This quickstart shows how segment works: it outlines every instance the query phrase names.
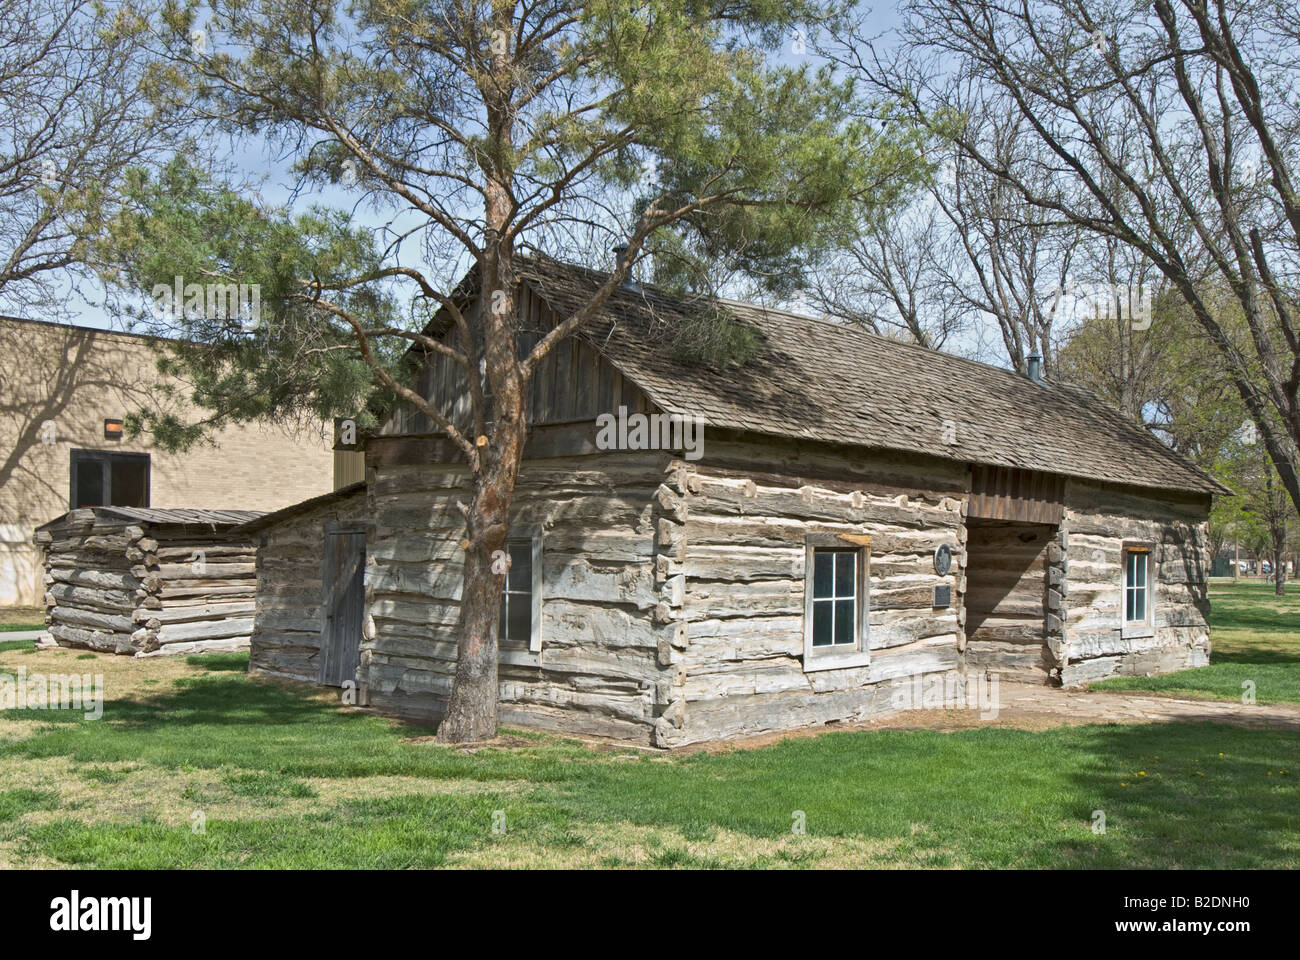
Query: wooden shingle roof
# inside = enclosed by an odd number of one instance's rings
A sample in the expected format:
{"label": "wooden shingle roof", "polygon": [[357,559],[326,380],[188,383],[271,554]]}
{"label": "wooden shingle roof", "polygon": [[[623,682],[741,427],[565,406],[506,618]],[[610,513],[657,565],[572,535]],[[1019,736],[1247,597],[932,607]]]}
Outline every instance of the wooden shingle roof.
{"label": "wooden shingle roof", "polygon": [[350,497],[357,496],[362,499],[366,488],[365,480],[354,483],[314,497],[289,505],[278,510],[263,514],[258,514],[254,518],[238,527],[238,532],[245,533],[257,532],[309,511],[314,508],[345,500]]}
{"label": "wooden shingle roof", "polygon": [[[709,301],[762,334],[759,356],[742,366],[719,371],[674,359],[663,332],[701,307],[700,299],[686,300],[645,284],[619,289],[581,335],[666,412],[701,416],[705,425],[777,436],[919,453],[963,462],[1024,469],[1140,486],[1219,494],[1227,490],[1181,455],[1086,390],[1061,384],[1036,382],[1011,371],[871,334],[842,324],[728,300]],[[531,259],[522,264],[521,277],[562,317],[583,305],[607,275],[554,261]]]}
{"label": "wooden shingle roof", "polygon": [[70,511],[36,528],[43,529],[58,525],[69,519],[89,518],[91,515],[150,525],[165,526],[202,526],[215,530],[237,526],[261,517],[263,513],[259,511],[173,508],[143,508],[116,506],[101,506]]}

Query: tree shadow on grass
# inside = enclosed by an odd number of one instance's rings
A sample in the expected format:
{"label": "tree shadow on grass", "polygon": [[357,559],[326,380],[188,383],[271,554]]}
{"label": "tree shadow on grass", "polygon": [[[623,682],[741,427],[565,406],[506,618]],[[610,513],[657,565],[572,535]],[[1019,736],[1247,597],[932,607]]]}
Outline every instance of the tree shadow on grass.
{"label": "tree shadow on grass", "polygon": [[1226,663],[1260,665],[1293,665],[1300,664],[1300,650],[1291,651],[1272,649],[1257,648],[1233,652],[1224,652],[1214,651],[1211,655],[1211,664],[1218,664]]}
{"label": "tree shadow on grass", "polygon": [[156,693],[106,700],[102,720],[87,719],[81,710],[16,710],[0,713],[0,718],[41,722],[41,727],[17,740],[0,746],[0,759],[9,756],[41,758],[68,757],[78,763],[137,761],[172,769],[231,767],[303,777],[345,778],[396,775],[444,779],[549,781],[568,776],[574,765],[567,758],[581,752],[581,745],[543,744],[534,749],[515,751],[489,746],[472,753],[415,741],[432,733],[429,728],[343,707],[321,697],[319,686],[298,687],[234,674],[215,673],[181,678],[171,688]]}
{"label": "tree shadow on grass", "polygon": [[[1218,868],[1296,867],[1300,862],[1300,824],[1295,815],[1300,806],[1300,731],[1248,730],[1217,723],[1170,723],[1085,728],[1086,746],[1099,758],[1095,768],[1077,771],[1072,778],[1076,794],[1091,801],[1105,815],[1106,831],[1057,842],[1061,866],[1097,867]],[[1093,818],[1093,811],[1080,810],[1083,817]]]}
{"label": "tree shadow on grass", "polygon": [[316,688],[300,691],[238,675],[220,673],[182,678],[170,689],[152,694],[105,699],[102,719],[88,719],[83,710],[13,710],[0,713],[0,717],[18,721],[40,720],[44,727],[16,742],[0,747],[0,755],[69,756],[84,763],[141,759],[165,765],[222,766],[280,769],[295,765],[313,774],[349,776],[375,762],[375,752],[394,745],[399,737],[388,720],[368,714],[345,710],[320,699]]}
{"label": "tree shadow on grass", "polygon": [[[1272,645],[1285,643],[1285,639],[1294,638],[1300,606],[1290,594],[1284,600],[1262,592],[1244,594],[1235,591],[1224,596],[1213,597],[1210,618],[1212,638],[1214,631],[1237,630],[1263,635],[1263,642]],[[1300,659],[1300,650],[1287,650],[1286,654]]]}
{"label": "tree shadow on grass", "polygon": [[250,654],[246,652],[230,652],[228,653],[216,653],[189,655],[184,659],[187,665],[203,668],[212,671],[248,673]]}
{"label": "tree shadow on grass", "polygon": [[1244,606],[1230,610],[1221,610],[1216,605],[1211,614],[1211,628],[1252,630],[1267,633],[1286,633],[1294,631],[1294,612],[1275,613],[1252,606]]}
{"label": "tree shadow on grass", "polygon": [[[767,748],[688,757],[672,768],[651,761],[584,770],[562,788],[563,801],[575,818],[646,825],[669,824],[695,831],[726,830],[770,839],[789,838],[796,811],[809,836],[853,838],[888,849],[887,862],[915,867],[937,862],[966,867],[1025,868],[1197,868],[1294,867],[1300,859],[1300,830],[1293,814],[1300,804],[1294,760],[1300,756],[1300,733],[1246,730],[1212,723],[1057,728],[1046,732],[985,728],[946,734],[932,731],[845,732],[784,741]],[[1093,833],[1094,810],[1106,816],[1106,833]]]}
{"label": "tree shadow on grass", "polygon": [[[313,696],[317,690],[299,692],[268,683],[251,681],[240,675],[229,676],[215,674],[184,677],[175,681],[173,688],[145,695],[119,698],[105,697],[103,719],[113,725],[147,728],[164,723],[217,726],[346,722],[347,714]],[[74,724],[82,722],[82,712],[71,710],[40,711],[39,718],[44,722]],[[32,719],[36,714],[29,710],[3,714],[18,719]]]}

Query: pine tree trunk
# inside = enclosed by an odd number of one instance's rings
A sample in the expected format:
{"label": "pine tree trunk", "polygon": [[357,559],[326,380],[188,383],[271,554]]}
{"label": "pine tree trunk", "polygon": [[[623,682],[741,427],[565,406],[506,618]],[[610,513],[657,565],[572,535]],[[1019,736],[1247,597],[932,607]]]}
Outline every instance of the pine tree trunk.
{"label": "pine tree trunk", "polygon": [[[506,86],[494,84],[482,89],[487,115],[487,162],[491,169],[484,187],[484,246],[479,264],[485,393],[491,396],[491,411],[480,411],[488,435],[474,438],[480,461],[474,473],[474,496],[468,511],[463,586],[458,625],[457,665],[447,712],[437,731],[437,740],[446,743],[476,742],[496,737],[498,721],[498,637],[500,604],[507,564],[493,565],[494,556],[504,557],[509,529],[509,515],[526,437],[525,391],[517,356],[517,279],[513,266],[513,250],[507,228],[515,209],[510,190],[514,175],[510,164],[514,111]],[[510,70],[508,49],[494,47],[491,59],[492,73],[501,78]],[[512,24],[509,5],[496,8],[497,29],[508,37]]]}
{"label": "pine tree trunk", "polygon": [[[501,582],[492,572],[492,550],[504,549],[505,537],[503,532],[499,539],[485,536],[466,551],[463,590],[457,630],[458,641],[456,670],[447,712],[437,731],[437,739],[442,742],[459,743],[487,740],[496,736],[498,717],[498,647],[497,638]],[[483,517],[494,526],[501,525]]]}
{"label": "pine tree trunk", "polygon": [[498,723],[498,633],[501,596],[504,585],[504,573],[494,572],[494,557],[506,549],[510,509],[522,446],[522,419],[518,430],[502,424],[494,433],[494,441],[503,447],[501,458],[476,482],[475,493],[467,517],[467,541],[464,564],[464,579],[457,631],[458,640],[456,672],[447,711],[436,732],[439,742],[460,743],[488,740],[496,736]]}
{"label": "pine tree trunk", "polygon": [[[463,586],[458,625],[457,666],[447,712],[436,733],[439,742],[460,743],[487,740],[496,736],[498,719],[498,636],[500,603],[505,580],[506,564],[494,564],[494,558],[505,559],[511,505],[526,438],[525,385],[516,360],[516,283],[507,258],[499,253],[488,263],[482,294],[490,305],[495,298],[498,308],[483,311],[486,369],[492,395],[490,435],[475,438],[481,462],[474,474],[474,495],[466,515],[467,524]],[[502,207],[499,195],[489,206],[490,211]]]}

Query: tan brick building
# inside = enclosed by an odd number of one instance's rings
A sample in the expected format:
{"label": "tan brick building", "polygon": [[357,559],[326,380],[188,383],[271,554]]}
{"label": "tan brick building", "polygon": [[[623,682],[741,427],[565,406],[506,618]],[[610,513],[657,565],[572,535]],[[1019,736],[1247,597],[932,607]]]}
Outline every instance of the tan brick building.
{"label": "tan brick building", "polygon": [[[271,510],[333,490],[336,460],[329,426],[252,425],[222,429],[212,441],[179,455],[162,452],[145,437],[127,440],[114,426],[149,401],[165,398],[155,366],[159,341],[146,336],[0,317],[0,605],[41,603],[41,554],[31,540],[34,528],[77,506],[106,505],[257,510]],[[183,384],[174,383],[177,398],[189,397]],[[184,400],[166,398],[174,408]]]}

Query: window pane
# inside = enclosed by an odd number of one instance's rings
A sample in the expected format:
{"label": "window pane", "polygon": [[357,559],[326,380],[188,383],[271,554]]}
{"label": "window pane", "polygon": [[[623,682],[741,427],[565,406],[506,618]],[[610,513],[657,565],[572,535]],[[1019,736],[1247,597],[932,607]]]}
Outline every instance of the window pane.
{"label": "window pane", "polygon": [[820,550],[814,550],[814,573],[813,594],[814,598],[828,598],[833,595],[834,567],[834,554],[828,551]]}
{"label": "window pane", "polygon": [[532,604],[527,596],[512,594],[509,599],[507,619],[507,631],[510,642],[527,645],[530,639],[531,631],[531,612]]}
{"label": "window pane", "polygon": [[104,492],[103,461],[98,458],[80,457],[74,454],[76,485],[74,492],[73,503],[74,508],[105,505]]}
{"label": "window pane", "polygon": [[853,644],[854,613],[855,601],[851,599],[836,601],[835,626],[835,638],[834,642],[836,645]]}
{"label": "window pane", "polygon": [[111,490],[112,506],[148,507],[147,459],[141,457],[114,457],[111,462]]}
{"label": "window pane", "polygon": [[1150,585],[1149,581],[1150,557],[1149,553],[1127,552],[1125,558],[1125,572],[1124,617],[1127,622],[1146,622],[1148,618]]}
{"label": "window pane", "polygon": [[814,647],[832,645],[833,639],[833,626],[834,606],[832,602],[827,600],[813,602],[813,636],[812,643]]}
{"label": "window pane", "polygon": [[508,619],[507,615],[508,607],[508,595],[503,591],[499,612],[498,635],[499,641],[504,641],[508,639]]}
{"label": "window pane", "polygon": [[836,562],[835,595],[839,597],[854,597],[856,593],[855,587],[857,554],[853,552],[840,552],[835,554]]}
{"label": "window pane", "polygon": [[508,551],[511,563],[508,575],[508,589],[512,592],[531,593],[532,585],[532,546],[531,542],[518,542],[508,544]]}

